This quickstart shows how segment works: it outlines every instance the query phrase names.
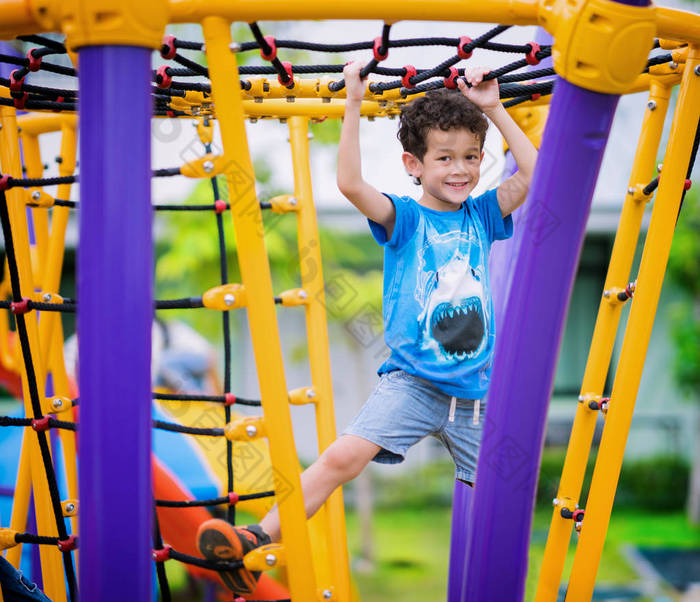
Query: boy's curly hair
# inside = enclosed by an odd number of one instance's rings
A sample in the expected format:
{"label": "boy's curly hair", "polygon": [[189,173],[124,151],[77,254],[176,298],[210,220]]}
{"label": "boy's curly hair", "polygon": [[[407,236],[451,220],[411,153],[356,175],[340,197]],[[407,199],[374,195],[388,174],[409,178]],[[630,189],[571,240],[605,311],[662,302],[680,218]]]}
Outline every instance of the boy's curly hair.
{"label": "boy's curly hair", "polygon": [[404,151],[409,152],[422,161],[427,149],[427,136],[430,129],[439,129],[446,131],[455,128],[468,130],[475,134],[480,142],[480,148],[483,148],[488,122],[478,107],[458,91],[453,91],[446,89],[428,91],[425,95],[405,104],[400,115],[400,122],[397,136],[403,147]]}

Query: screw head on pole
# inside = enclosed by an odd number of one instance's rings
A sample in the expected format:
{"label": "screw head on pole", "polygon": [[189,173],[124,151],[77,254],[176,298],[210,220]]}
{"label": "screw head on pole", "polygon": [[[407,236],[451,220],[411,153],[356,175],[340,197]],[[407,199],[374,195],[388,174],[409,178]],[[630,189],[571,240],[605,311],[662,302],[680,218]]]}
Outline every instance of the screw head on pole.
{"label": "screw head on pole", "polygon": [[669,64],[669,68],[673,70],[674,70],[678,68],[678,63],[675,61],[671,61]]}
{"label": "screw head on pole", "polygon": [[32,200],[37,201],[40,199],[41,195],[39,191],[33,191],[31,195]]}
{"label": "screw head on pole", "polygon": [[229,293],[225,295],[223,300],[225,305],[230,307],[234,304],[236,300],[235,295]]}
{"label": "screw head on pole", "polygon": [[647,102],[647,107],[650,111],[654,111],[657,107],[657,105],[656,101],[652,100],[651,100]]}
{"label": "screw head on pole", "polygon": [[700,65],[696,65],[693,71],[696,76],[700,76]]}
{"label": "screw head on pole", "polygon": [[73,512],[75,509],[75,505],[72,503],[67,503],[65,506],[65,512],[69,514]]}
{"label": "screw head on pole", "polygon": [[63,400],[60,398],[54,398],[52,401],[52,407],[57,410],[63,407]]}
{"label": "screw head on pole", "polygon": [[270,566],[274,566],[276,563],[277,559],[275,555],[270,553],[265,556],[265,560],[266,564]]}
{"label": "screw head on pole", "polygon": [[214,165],[213,161],[209,160],[206,160],[202,165],[203,170],[207,173],[211,173],[214,169]]}
{"label": "screw head on pole", "polygon": [[635,193],[635,189],[634,187],[630,187],[627,189],[627,193],[630,195],[633,195]]}
{"label": "screw head on pole", "polygon": [[246,427],[246,434],[250,437],[254,437],[257,433],[257,429],[254,425],[250,425]]}
{"label": "screw head on pole", "polygon": [[330,590],[326,589],[327,590],[323,590],[322,594],[324,599],[326,600],[330,600],[332,597],[332,593]]}
{"label": "screw head on pole", "polygon": [[45,293],[42,297],[43,302],[47,303],[51,301],[52,297],[51,293]]}

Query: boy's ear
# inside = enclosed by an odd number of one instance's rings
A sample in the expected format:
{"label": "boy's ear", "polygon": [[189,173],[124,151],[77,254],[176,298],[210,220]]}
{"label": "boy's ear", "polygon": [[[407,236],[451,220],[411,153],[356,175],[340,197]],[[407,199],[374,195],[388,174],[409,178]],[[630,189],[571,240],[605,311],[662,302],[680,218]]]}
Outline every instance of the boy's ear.
{"label": "boy's ear", "polygon": [[407,152],[402,152],[402,160],[407,173],[415,178],[419,178],[422,174],[422,163],[416,156],[411,153]]}

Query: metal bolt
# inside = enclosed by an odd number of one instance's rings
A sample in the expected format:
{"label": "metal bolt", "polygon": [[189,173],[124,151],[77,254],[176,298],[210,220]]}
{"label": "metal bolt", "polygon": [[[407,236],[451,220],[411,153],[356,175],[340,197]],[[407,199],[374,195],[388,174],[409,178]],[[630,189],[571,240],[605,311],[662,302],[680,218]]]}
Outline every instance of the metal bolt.
{"label": "metal bolt", "polygon": [[671,61],[669,64],[669,68],[673,70],[674,70],[678,68],[678,63],[675,61]]}
{"label": "metal bolt", "polygon": [[204,171],[208,173],[212,172],[214,168],[214,164],[212,160],[208,160],[204,162],[202,166]]}
{"label": "metal bolt", "polygon": [[603,294],[603,295],[605,298],[609,298],[611,294],[611,291],[609,290],[605,290]]}
{"label": "metal bolt", "polygon": [[225,305],[230,307],[234,304],[236,300],[234,295],[232,294],[226,294],[223,299]]}
{"label": "metal bolt", "polygon": [[581,395],[578,396],[578,401],[581,402],[585,401],[585,396]]}
{"label": "metal bolt", "polygon": [[332,598],[332,593],[330,590],[326,589],[327,590],[323,590],[322,595],[324,599],[329,600]]}
{"label": "metal bolt", "polygon": [[265,560],[266,564],[270,566],[274,566],[276,563],[277,559],[275,555],[270,553],[265,556]]}
{"label": "metal bolt", "polygon": [[657,170],[660,174],[661,172],[663,167],[663,163],[659,163],[657,166]]}
{"label": "metal bolt", "polygon": [[553,506],[558,506],[560,504],[560,500],[557,498],[553,498],[552,502]]}
{"label": "metal bolt", "polygon": [[52,402],[52,407],[55,409],[60,409],[63,405],[63,400],[59,398],[54,398]]}
{"label": "metal bolt", "polygon": [[296,98],[295,96],[287,96],[286,99],[287,102],[290,103],[294,103]]}
{"label": "metal bolt", "polygon": [[331,98],[329,97],[322,97],[322,103],[329,104],[331,102]]}
{"label": "metal bolt", "polygon": [[202,52],[206,52],[206,46],[203,42],[201,49]]}
{"label": "metal bolt", "polygon": [[316,394],[314,390],[312,389],[308,389],[306,393],[306,397],[310,399],[311,399],[315,398]]}
{"label": "metal bolt", "polygon": [[298,297],[301,299],[306,299],[308,296],[305,290],[301,289],[298,293]]}
{"label": "metal bolt", "polygon": [[75,508],[75,505],[72,503],[68,503],[65,505],[65,509],[66,513],[70,514],[70,513],[74,512]]}
{"label": "metal bolt", "polygon": [[635,192],[635,188],[633,187],[631,187],[627,189],[627,193],[630,195],[633,195]]}
{"label": "metal bolt", "polygon": [[52,297],[51,293],[46,292],[42,297],[43,302],[47,303],[51,301]]}
{"label": "metal bolt", "polygon": [[695,75],[700,76],[700,65],[696,65],[693,71]]}
{"label": "metal bolt", "polygon": [[240,52],[241,50],[241,45],[235,42],[233,42],[229,44],[229,47],[230,51],[235,52]]}
{"label": "metal bolt", "polygon": [[289,204],[292,206],[296,206],[298,202],[296,198],[295,197],[291,197],[289,200]]}
{"label": "metal bolt", "polygon": [[246,427],[246,434],[250,437],[254,437],[257,433],[257,429],[254,425],[250,425]]}
{"label": "metal bolt", "polygon": [[37,201],[40,199],[41,195],[42,194],[38,191],[33,191],[31,195],[32,200]]}
{"label": "metal bolt", "polygon": [[657,107],[657,105],[656,101],[652,100],[651,100],[647,102],[647,107],[650,111],[654,111]]}
{"label": "metal bolt", "polygon": [[314,139],[314,135],[310,132],[307,134],[307,138],[310,140],[313,140]]}

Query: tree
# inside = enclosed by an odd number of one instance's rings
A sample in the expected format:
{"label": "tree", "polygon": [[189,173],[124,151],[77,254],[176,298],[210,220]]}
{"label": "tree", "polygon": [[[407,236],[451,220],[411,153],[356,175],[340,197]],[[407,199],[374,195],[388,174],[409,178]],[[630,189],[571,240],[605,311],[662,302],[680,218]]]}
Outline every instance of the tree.
{"label": "tree", "polygon": [[[700,205],[698,201],[700,196],[696,185],[686,195],[676,228],[669,263],[668,275],[670,279],[682,292],[684,298],[674,309],[672,323],[672,336],[675,348],[674,367],[674,375],[680,389],[690,395],[696,403],[700,403],[700,235]],[[698,420],[687,507],[689,520],[694,524],[700,524],[700,420]]]}

